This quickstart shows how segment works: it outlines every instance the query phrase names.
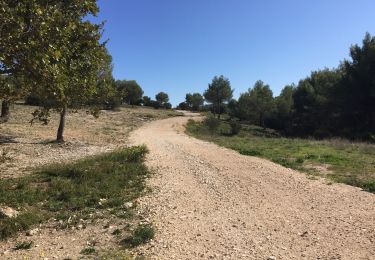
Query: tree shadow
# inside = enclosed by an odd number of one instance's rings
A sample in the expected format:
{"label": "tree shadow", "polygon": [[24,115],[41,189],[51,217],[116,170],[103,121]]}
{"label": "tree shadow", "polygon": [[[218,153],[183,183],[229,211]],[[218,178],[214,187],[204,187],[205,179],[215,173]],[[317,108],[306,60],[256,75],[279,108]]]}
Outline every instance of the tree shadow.
{"label": "tree shadow", "polygon": [[15,136],[5,135],[0,134],[0,144],[12,144],[19,143],[16,139],[16,137]]}

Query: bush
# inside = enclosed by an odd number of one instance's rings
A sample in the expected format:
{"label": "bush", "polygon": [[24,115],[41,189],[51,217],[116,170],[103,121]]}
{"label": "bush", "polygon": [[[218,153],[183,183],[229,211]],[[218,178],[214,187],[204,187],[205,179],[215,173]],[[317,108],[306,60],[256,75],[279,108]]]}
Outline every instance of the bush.
{"label": "bush", "polygon": [[40,97],[34,94],[31,94],[25,98],[25,103],[26,105],[35,106],[40,106],[42,102],[41,101]]}
{"label": "bush", "polygon": [[211,134],[215,133],[220,125],[220,120],[213,117],[209,117],[204,120],[204,125],[206,125],[211,133]]}
{"label": "bush", "polygon": [[132,247],[136,247],[142,244],[144,244],[148,242],[150,240],[154,238],[155,234],[154,228],[150,225],[139,225],[134,231],[131,237],[127,238],[123,241],[125,245],[128,245]]}
{"label": "bush", "polygon": [[241,129],[241,124],[237,121],[233,120],[232,119],[229,123],[231,130],[231,135],[235,135],[239,134],[239,133]]}
{"label": "bush", "polygon": [[33,244],[33,242],[31,241],[23,241],[25,242],[21,242],[17,243],[14,249],[15,250],[27,250],[31,248]]}

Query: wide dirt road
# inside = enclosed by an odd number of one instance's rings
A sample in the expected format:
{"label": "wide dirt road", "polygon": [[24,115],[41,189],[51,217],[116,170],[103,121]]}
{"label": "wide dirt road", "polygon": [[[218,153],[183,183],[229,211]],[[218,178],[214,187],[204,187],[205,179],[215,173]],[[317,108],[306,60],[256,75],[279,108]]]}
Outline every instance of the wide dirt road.
{"label": "wide dirt road", "polygon": [[142,199],[139,207],[148,214],[150,219],[157,226],[157,235],[155,241],[139,250],[156,259],[351,259],[375,259],[375,195],[361,191],[357,188],[339,184],[330,185],[320,180],[308,180],[305,175],[262,159],[241,155],[236,152],[187,136],[184,132],[183,126],[190,117],[186,116],[152,122],[133,132],[130,138],[133,144],[145,144],[150,148],[147,164],[155,169],[156,173],[149,182],[154,191]]}

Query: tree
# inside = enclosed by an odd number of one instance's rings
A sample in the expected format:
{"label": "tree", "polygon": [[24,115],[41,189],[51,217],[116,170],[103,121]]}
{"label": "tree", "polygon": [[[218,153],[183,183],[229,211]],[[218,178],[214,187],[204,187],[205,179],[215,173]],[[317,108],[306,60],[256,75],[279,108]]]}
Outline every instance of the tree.
{"label": "tree", "polygon": [[142,97],[144,92],[137,82],[134,80],[119,80],[115,83],[117,89],[122,91],[126,93],[123,98],[125,102],[132,106],[137,104]]}
{"label": "tree", "polygon": [[204,97],[199,93],[195,93],[191,94],[189,93],[187,94],[185,99],[188,106],[194,111],[199,111],[203,105],[204,101]]}
{"label": "tree", "polygon": [[152,106],[151,102],[151,98],[147,96],[144,96],[143,99],[143,105],[146,106]]}
{"label": "tree", "polygon": [[163,104],[163,107],[166,109],[172,109],[172,104],[168,102],[167,102]]}
{"label": "tree", "polygon": [[0,21],[2,34],[0,44],[0,66],[1,74],[21,75],[29,83],[24,86],[30,86],[41,98],[44,109],[34,114],[39,118],[47,117],[49,109],[56,109],[60,114],[60,121],[56,139],[59,143],[64,141],[65,118],[69,107],[76,108],[85,104],[95,92],[98,71],[106,54],[105,49],[105,43],[100,43],[102,28],[103,24],[94,24],[83,18],[91,15],[95,16],[99,11],[96,0],[88,0],[76,1],[72,0],[62,1],[57,0],[43,1],[34,1],[22,0],[18,1],[4,0],[0,4]]}
{"label": "tree", "polygon": [[269,86],[270,85],[266,85],[261,81],[257,81],[252,89],[250,88],[247,93],[241,94],[238,103],[240,118],[243,119],[247,119],[252,121],[256,124],[261,125],[259,126],[265,127],[265,122],[266,118],[270,115],[274,107],[273,94]]}
{"label": "tree", "polygon": [[161,106],[164,106],[165,103],[168,103],[169,99],[169,97],[167,93],[163,92],[159,92],[155,97],[157,102],[159,102]]}
{"label": "tree", "polygon": [[227,102],[231,99],[233,95],[233,91],[231,88],[230,81],[222,75],[219,77],[215,76],[213,79],[211,84],[209,84],[208,89],[204,92],[204,96],[207,102],[212,103],[213,105],[213,110],[214,114],[218,114],[218,118],[220,118],[222,104]]}
{"label": "tree", "polygon": [[275,98],[275,109],[270,117],[267,121],[269,127],[286,132],[290,133],[292,121],[294,100],[293,102],[293,94],[296,86],[292,85],[288,85],[283,88],[279,96]]}
{"label": "tree", "polygon": [[181,102],[177,107],[178,110],[189,110],[190,108],[189,104],[186,102]]}
{"label": "tree", "polygon": [[10,114],[10,105],[17,99],[22,96],[22,87],[23,81],[19,78],[17,78],[12,75],[0,75],[0,99],[2,99],[1,106],[0,122],[4,122],[8,121]]}
{"label": "tree", "polygon": [[345,135],[349,135],[358,138],[369,138],[375,131],[375,38],[368,33],[366,33],[361,46],[355,45],[351,47],[350,52],[351,60],[345,60],[342,65],[342,69],[344,70],[344,75],[336,92],[340,99],[336,104],[339,108],[339,112],[341,116],[338,128],[343,130]]}
{"label": "tree", "polygon": [[228,102],[227,109],[228,113],[231,118],[235,117],[239,117],[239,108],[238,101],[234,99],[232,99]]}
{"label": "tree", "polygon": [[121,98],[125,94],[121,91],[117,90],[115,86],[115,81],[112,74],[113,70],[112,57],[107,50],[102,63],[98,72],[97,79],[96,89],[95,93],[91,98],[88,104],[92,106],[97,107],[97,109],[101,109],[101,108],[113,110],[121,105]]}

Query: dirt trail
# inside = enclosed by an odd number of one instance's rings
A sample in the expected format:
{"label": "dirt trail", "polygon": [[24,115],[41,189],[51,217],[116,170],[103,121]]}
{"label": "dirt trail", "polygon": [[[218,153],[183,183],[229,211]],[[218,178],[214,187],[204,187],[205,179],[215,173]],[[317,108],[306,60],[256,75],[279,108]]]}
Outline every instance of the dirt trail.
{"label": "dirt trail", "polygon": [[133,144],[145,144],[150,148],[147,164],[155,169],[156,175],[149,181],[154,192],[140,201],[140,209],[147,213],[158,229],[156,240],[139,250],[155,259],[348,259],[375,259],[375,196],[356,188],[341,184],[328,185],[323,180],[308,180],[305,175],[262,159],[241,155],[235,152],[204,141],[195,139],[184,134],[183,126],[191,116],[181,117],[152,122],[132,133],[130,139]]}

